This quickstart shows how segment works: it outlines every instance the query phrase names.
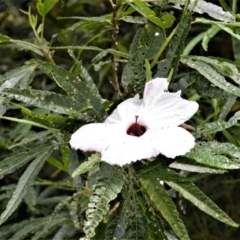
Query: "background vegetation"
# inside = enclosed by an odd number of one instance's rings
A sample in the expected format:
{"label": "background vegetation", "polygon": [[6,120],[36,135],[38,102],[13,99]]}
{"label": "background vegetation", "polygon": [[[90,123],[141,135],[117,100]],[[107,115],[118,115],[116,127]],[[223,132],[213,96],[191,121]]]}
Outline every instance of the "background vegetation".
{"label": "background vegetation", "polygon": [[[240,238],[239,222],[240,176],[240,130],[238,121],[240,117],[240,72],[240,31],[239,16],[240,2],[235,0],[203,1],[160,0],[156,1],[101,0],[50,0],[26,1],[1,0],[0,5],[0,46],[1,50],[0,71],[0,144],[1,148],[0,161],[0,239],[105,239],[183,239],[236,240]],[[159,156],[152,162],[141,162],[122,168],[102,163],[98,154],[87,154],[71,150],[68,144],[70,135],[82,125],[91,122],[101,122],[123,100],[142,92],[146,81],[154,77],[167,77],[171,80],[170,91],[182,90],[184,98],[197,101],[200,107],[196,115],[187,123],[197,140],[197,145],[190,153],[172,160]],[[164,188],[158,181],[164,181]]]}

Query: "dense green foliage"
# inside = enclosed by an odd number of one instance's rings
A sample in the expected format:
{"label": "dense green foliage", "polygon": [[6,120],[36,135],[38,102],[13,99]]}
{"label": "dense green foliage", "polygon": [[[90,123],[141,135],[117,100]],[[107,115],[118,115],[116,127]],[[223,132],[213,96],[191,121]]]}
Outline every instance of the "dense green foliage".
{"label": "dense green foliage", "polygon": [[[121,239],[166,240],[239,239],[240,233],[238,226],[240,219],[239,200],[240,138],[240,103],[238,99],[240,95],[240,26],[239,20],[240,3],[235,0],[208,1],[200,0],[159,0],[153,1],[131,0],[67,0],[52,0],[20,1],[16,4],[11,0],[6,0],[0,16],[0,46],[1,50],[0,71],[0,144],[1,148],[0,163],[0,240],[41,239],[81,239],[104,240]],[[171,92],[181,90],[184,98],[197,101],[200,109],[191,120],[181,126],[193,132],[196,139],[196,146],[184,156],[170,159],[160,155],[150,161],[141,161],[121,167],[102,162],[99,153],[85,153],[71,149],[68,142],[72,133],[85,123],[102,122],[120,102],[138,93],[142,95],[145,83],[154,77],[168,77]]]}

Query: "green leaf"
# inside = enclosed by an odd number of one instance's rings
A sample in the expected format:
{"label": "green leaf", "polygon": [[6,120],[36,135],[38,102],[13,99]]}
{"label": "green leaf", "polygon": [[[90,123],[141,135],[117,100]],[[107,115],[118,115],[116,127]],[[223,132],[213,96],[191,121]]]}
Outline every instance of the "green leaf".
{"label": "green leaf", "polygon": [[150,198],[155,204],[157,208],[161,213],[162,215],[169,224],[177,236],[178,237],[183,240],[190,240],[186,229],[181,219],[180,219],[175,205],[162,185],[156,180],[150,180],[140,179],[140,181],[143,187],[148,194]]}
{"label": "green leaf", "polygon": [[50,156],[53,150],[53,146],[50,146],[47,151],[44,152],[38,155],[27,168],[24,172],[19,180],[18,184],[11,198],[8,203],[6,208],[0,217],[0,225],[5,222],[8,218],[15,210],[19,205],[26,194],[29,188],[42,168],[44,164],[46,159]]}
{"label": "green leaf", "polygon": [[[12,224],[3,232],[0,232],[0,238],[3,239],[1,238],[6,239],[4,238],[9,237],[8,239],[10,239],[10,236],[9,235],[13,236],[16,232],[17,233],[23,229],[27,228],[29,226],[30,228],[36,226],[42,226],[46,224],[48,220],[48,217],[43,217],[41,218],[34,218],[25,220],[18,223]],[[16,240],[16,239],[17,238],[13,239]]]}
{"label": "green leaf", "polygon": [[134,191],[136,201],[138,202],[142,209],[144,216],[147,220],[147,231],[149,235],[147,239],[156,240],[168,240],[166,235],[165,232],[163,222],[161,217],[156,209],[154,204],[144,190],[139,186],[138,185],[138,189]]}
{"label": "green leaf", "polygon": [[46,161],[50,164],[61,170],[65,172],[67,172],[67,170],[65,166],[58,160],[54,157],[52,156],[50,156]]}
{"label": "green leaf", "polygon": [[184,93],[188,90],[194,90],[198,92],[201,96],[207,96],[211,98],[218,99],[227,99],[232,96],[232,95],[217,87],[213,85],[209,82],[207,78],[196,72],[193,72],[188,74],[184,77],[180,79],[177,83],[174,83],[170,84],[170,89],[174,91],[175,92],[179,90],[180,90]]}
{"label": "green leaf", "polygon": [[211,38],[213,38],[220,30],[221,29],[217,26],[214,25],[206,31],[202,39],[202,46],[205,51],[209,50],[208,49],[208,44]]}
{"label": "green leaf", "polygon": [[[206,165],[198,163],[190,159],[184,158],[185,157],[181,157],[177,159],[178,160],[174,162],[169,165],[170,168],[179,169],[177,170],[182,170],[190,172],[205,173],[222,174],[226,172],[225,170],[216,169],[211,167],[206,167]],[[175,180],[174,182],[176,182]]]}
{"label": "green leaf", "polygon": [[189,56],[193,61],[196,60],[198,61],[199,60],[212,66],[217,72],[226,77],[228,77],[235,81],[239,86],[240,84],[240,74],[238,69],[235,65],[234,62],[231,62],[221,58],[212,58],[206,57],[200,56],[202,57],[194,56]]}
{"label": "green leaf", "polygon": [[[143,1],[139,0],[135,0],[131,1],[132,0],[126,0],[127,3],[142,15],[155,24],[160,27],[164,29],[170,28],[173,25],[175,18],[171,13],[165,13],[165,14],[160,17],[162,18],[157,17],[154,11],[153,11],[149,8],[146,5]],[[133,2],[134,4],[131,3]]]}
{"label": "green leaf", "polygon": [[145,64],[145,58],[149,60],[153,59],[156,53],[161,45],[164,41],[165,37],[163,30],[157,26],[149,22],[147,28],[140,28],[135,35],[133,40],[130,46],[129,55],[130,53],[130,62],[125,65],[122,76],[122,83],[126,91],[130,91],[133,88],[135,92],[142,93],[146,81]]}
{"label": "green leaf", "polygon": [[81,103],[76,101],[73,97],[69,97],[52,92],[38,90],[30,89],[19,89],[15,88],[13,89],[4,89],[1,93],[0,91],[0,96],[9,98],[13,98],[17,100],[28,104],[32,106],[36,106],[42,108],[47,109],[54,112],[63,114],[70,115],[70,114],[75,115],[89,108],[89,105],[84,105]]}
{"label": "green leaf", "polygon": [[0,160],[0,179],[1,179],[6,175],[11,173],[18,169],[39,155],[40,155],[49,150],[49,144],[41,146],[35,148],[31,151],[27,151],[17,152],[19,153],[12,156],[4,158],[1,162]]}
{"label": "green leaf", "polygon": [[72,174],[72,177],[75,177],[88,171],[97,163],[101,161],[101,155],[99,154],[93,154],[92,156],[88,158],[88,160],[84,162],[77,167]]}
{"label": "green leaf", "polygon": [[23,51],[21,50],[28,51],[32,51],[34,53],[38,54],[39,56],[43,56],[43,54],[39,47],[34,43],[32,39],[19,40],[11,39],[9,41],[2,44],[0,44],[0,48],[6,48],[17,49]]}
{"label": "green leaf", "polygon": [[240,119],[240,111],[238,111],[227,121],[229,122],[221,121],[213,122],[204,124],[197,127],[197,134],[210,134],[215,133],[219,131],[222,131],[233,126],[238,123],[238,122]]}
{"label": "green leaf", "polygon": [[[99,121],[102,121],[105,116],[105,112],[102,106],[101,101],[101,97],[96,87],[90,87],[89,77],[87,85],[84,81],[79,81],[75,76],[66,70],[62,68],[55,66],[55,65],[40,61],[34,61],[42,71],[55,81],[58,85],[60,87],[68,94],[71,106],[68,106],[68,112],[72,110],[73,117],[78,115],[78,112],[81,113],[82,109],[78,106],[85,106],[84,108],[88,106],[92,106],[85,113],[90,116],[90,117]],[[84,76],[87,75],[85,71]]]}
{"label": "green leaf", "polygon": [[32,111],[18,104],[17,106],[21,108],[22,112],[23,115],[27,116],[27,118],[31,121],[39,124],[43,126],[48,129],[48,128],[53,129],[62,129],[60,130],[67,129],[72,129],[73,127],[74,126],[80,124],[73,119],[61,116],[57,116],[53,115],[48,111],[42,111],[42,114],[37,113],[37,110],[39,110],[39,109],[35,109],[35,112]]}
{"label": "green leaf", "polygon": [[157,71],[154,77],[162,77],[167,78],[169,74],[171,69],[173,68],[173,72],[172,79],[173,79],[177,72],[181,54],[183,50],[186,38],[191,26],[191,18],[192,14],[190,13],[186,13],[182,18],[178,25],[177,29],[174,36],[170,42],[167,53],[166,54],[166,59],[163,60],[158,63],[157,67]]}
{"label": "green leaf", "polygon": [[[24,88],[26,87],[32,82],[33,78],[33,73],[35,69],[35,66],[32,65],[32,66],[27,65],[10,71],[0,76],[0,85],[1,83],[0,91],[1,91],[6,88],[12,88],[16,86],[20,88]],[[4,103],[4,99],[0,99],[0,115],[3,115],[6,111],[8,107],[8,104]]]}
{"label": "green leaf", "polygon": [[168,185],[177,191],[181,193],[182,196],[190,201],[197,207],[201,210],[220,221],[233,227],[238,227],[239,225],[237,224],[225,213],[213,202],[203,193],[192,183],[190,182],[180,183],[166,182]]}
{"label": "green leaf", "polygon": [[65,224],[70,224],[69,218],[60,215],[58,216],[59,215],[55,216],[50,223],[45,224],[45,227],[47,224],[47,229],[41,229],[37,231],[36,230],[34,231],[35,235],[31,238],[31,240],[48,239],[50,239],[46,237],[55,233],[57,227],[60,227]]}
{"label": "green leaf", "polygon": [[189,153],[185,154],[185,156],[205,165],[206,165],[222,169],[239,169],[240,167],[240,148],[230,143],[221,143],[214,141],[209,141],[207,142],[198,142],[196,145]]}
{"label": "green leaf", "polygon": [[55,5],[56,5],[59,0],[38,0],[36,6],[39,13],[43,18],[54,6]]}
{"label": "green leaf", "polygon": [[93,194],[90,199],[88,206],[88,210],[86,212],[87,220],[85,223],[83,229],[87,237],[93,237],[95,234],[95,229],[100,222],[103,218],[109,209],[109,202],[114,199],[115,199],[117,195],[121,190],[124,183],[125,178],[123,169],[118,167],[113,167],[103,163],[101,172],[106,173],[99,177],[96,183],[93,188]]}
{"label": "green leaf", "polygon": [[183,56],[182,55],[181,62],[187,65],[192,68],[196,69],[199,73],[205,77],[213,84],[223,90],[231,94],[238,96],[240,96],[240,89],[232,84],[226,81],[224,77],[220,74],[210,65],[200,60],[201,59],[197,60],[196,59],[192,60],[191,57]]}
{"label": "green leaf", "polygon": [[0,34],[0,43],[3,43],[8,42],[12,39],[6,35]]}
{"label": "green leaf", "polygon": [[115,214],[113,219],[109,224],[106,230],[104,240],[122,239],[126,229],[126,218],[127,204],[126,200],[125,200],[122,205],[118,208],[116,214]]}

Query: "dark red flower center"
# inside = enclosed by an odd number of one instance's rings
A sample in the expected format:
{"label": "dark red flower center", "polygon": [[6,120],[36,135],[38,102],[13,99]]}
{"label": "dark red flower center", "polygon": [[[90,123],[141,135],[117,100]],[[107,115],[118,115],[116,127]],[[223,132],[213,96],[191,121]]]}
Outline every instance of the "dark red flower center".
{"label": "dark red flower center", "polygon": [[146,127],[139,124],[138,125],[137,118],[138,120],[138,116],[135,116],[135,123],[132,124],[127,130],[127,134],[133,136],[139,137],[143,135],[146,131],[147,129]]}

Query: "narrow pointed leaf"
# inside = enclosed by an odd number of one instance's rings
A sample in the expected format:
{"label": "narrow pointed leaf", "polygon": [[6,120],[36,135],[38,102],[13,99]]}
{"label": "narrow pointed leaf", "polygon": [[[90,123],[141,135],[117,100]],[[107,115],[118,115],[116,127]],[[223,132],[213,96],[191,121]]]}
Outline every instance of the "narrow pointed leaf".
{"label": "narrow pointed leaf", "polygon": [[173,79],[177,72],[181,54],[183,50],[185,41],[186,38],[191,26],[191,19],[192,13],[188,13],[184,15],[179,23],[175,34],[169,45],[168,50],[166,54],[166,59],[163,60],[158,63],[157,67],[157,71],[154,77],[162,77],[166,78],[169,74],[171,69],[173,69],[173,73],[172,77]]}
{"label": "narrow pointed leaf", "polygon": [[101,156],[98,154],[93,154],[92,156],[88,158],[88,160],[79,165],[79,167],[75,169],[73,173],[72,172],[72,177],[75,177],[88,171],[97,163],[101,161]]}
{"label": "narrow pointed leaf", "polygon": [[11,156],[6,158],[1,161],[0,162],[0,179],[1,179],[7,174],[9,174],[13,172],[21,167],[30,161],[34,158],[48,151],[49,149],[49,144],[47,145],[45,145],[35,148],[31,151],[24,151],[20,152],[16,155]]}
{"label": "narrow pointed leaf", "polygon": [[[37,64],[39,68],[57,83],[59,87],[61,87],[68,95],[72,100],[72,105],[71,109],[76,112],[82,109],[78,106],[91,106],[91,108],[85,112],[94,118],[95,118],[101,121],[105,115],[105,112],[102,106],[101,101],[101,97],[96,87],[90,87],[90,85],[81,80],[80,81],[72,74],[66,70],[62,68],[55,66],[55,65],[40,61],[33,61],[33,63]],[[86,73],[83,75],[86,76]]]}
{"label": "narrow pointed leaf", "polygon": [[11,198],[8,203],[6,208],[0,217],[0,225],[5,222],[8,218],[15,210],[19,205],[26,194],[29,188],[42,168],[44,164],[46,159],[51,155],[53,149],[51,145],[45,152],[39,154],[35,159],[27,168],[19,180],[18,184]]}
{"label": "narrow pointed leaf", "polygon": [[206,142],[198,142],[196,146],[188,153],[185,156],[205,165],[206,165],[222,169],[239,169],[240,167],[240,148],[230,143],[221,143],[213,141],[210,141]]}
{"label": "narrow pointed leaf", "polygon": [[19,89],[15,88],[13,89],[6,89],[0,93],[1,96],[9,98],[13,98],[17,100],[28,104],[32,106],[36,106],[42,108],[55,112],[69,115],[70,114],[76,114],[78,110],[80,113],[90,107],[88,106],[90,105],[82,105],[84,104],[78,102],[71,97],[69,97],[52,92],[36,90],[32,89]]}
{"label": "narrow pointed leaf", "polygon": [[207,123],[205,125],[199,126],[197,128],[197,133],[202,134],[210,134],[215,133],[219,131],[222,131],[233,126],[238,123],[238,122],[240,119],[240,111],[237,111],[228,121],[228,122],[223,121],[219,121],[215,122]]}
{"label": "narrow pointed leaf", "polygon": [[231,94],[238,96],[240,96],[240,89],[229,82],[226,81],[224,77],[220,74],[210,65],[200,60],[192,60],[191,57],[184,56],[181,58],[181,62],[187,65],[192,68],[197,70],[200,74],[207,78],[211,83],[223,90]]}
{"label": "narrow pointed leaf", "polygon": [[226,172],[225,170],[213,168],[214,167],[207,167],[206,165],[193,161],[193,160],[181,157],[181,158],[174,162],[169,165],[170,168],[172,168],[186,171],[190,172],[205,173],[222,174]]}
{"label": "narrow pointed leaf", "polygon": [[166,182],[168,185],[177,191],[181,193],[182,196],[190,201],[197,207],[206,213],[220,221],[233,227],[238,227],[239,225],[237,224],[225,213],[213,202],[203,193],[192,183],[190,182],[180,183]]}
{"label": "narrow pointed leaf", "polygon": [[[168,14],[168,13],[165,14],[161,17],[162,19],[156,16],[155,12],[153,11],[149,8],[147,6],[143,1],[139,0],[135,0],[131,1],[132,0],[126,0],[128,4],[132,7],[142,15],[149,19],[152,22],[158,26],[164,29],[170,28],[173,25],[175,18],[172,14]],[[132,4],[133,3],[135,4]]]}
{"label": "narrow pointed leaf", "polygon": [[151,199],[155,204],[157,208],[161,213],[162,215],[169,224],[178,238],[182,240],[190,240],[186,229],[182,221],[179,217],[176,207],[172,200],[164,188],[160,183],[155,180],[150,180],[140,179],[142,185],[145,190],[148,194]]}

